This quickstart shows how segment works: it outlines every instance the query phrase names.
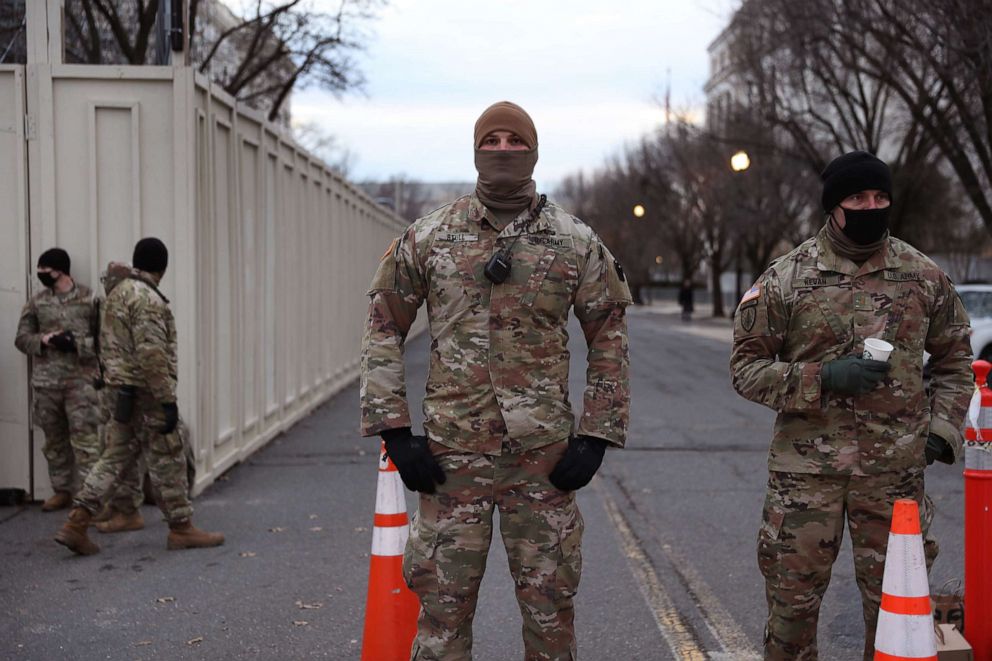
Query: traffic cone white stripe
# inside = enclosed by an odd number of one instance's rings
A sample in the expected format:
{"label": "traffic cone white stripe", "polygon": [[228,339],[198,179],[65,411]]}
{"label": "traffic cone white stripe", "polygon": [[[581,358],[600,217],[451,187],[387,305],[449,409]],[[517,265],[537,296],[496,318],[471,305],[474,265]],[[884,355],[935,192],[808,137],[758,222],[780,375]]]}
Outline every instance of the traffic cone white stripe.
{"label": "traffic cone white stripe", "polygon": [[876,660],[879,653],[900,659],[930,659],[936,657],[936,647],[932,615],[900,615],[880,610],[876,635]]}
{"label": "traffic cone white stripe", "polygon": [[884,566],[881,601],[874,642],[875,650],[874,661],[910,661],[917,660],[936,661],[936,643],[919,514],[919,504],[913,499],[900,499],[894,503]]}
{"label": "traffic cone white stripe", "polygon": [[375,513],[379,514],[392,515],[406,512],[406,504],[403,486],[398,471],[379,471],[378,478]]}
{"label": "traffic cone white stripe", "polygon": [[372,548],[371,553],[376,556],[403,556],[405,547],[409,534],[409,530],[407,526],[402,526],[380,527],[376,526],[373,530]]}
{"label": "traffic cone white stripe", "polygon": [[883,578],[884,593],[896,597],[929,597],[930,593],[923,549],[919,536],[890,533],[887,549]]}

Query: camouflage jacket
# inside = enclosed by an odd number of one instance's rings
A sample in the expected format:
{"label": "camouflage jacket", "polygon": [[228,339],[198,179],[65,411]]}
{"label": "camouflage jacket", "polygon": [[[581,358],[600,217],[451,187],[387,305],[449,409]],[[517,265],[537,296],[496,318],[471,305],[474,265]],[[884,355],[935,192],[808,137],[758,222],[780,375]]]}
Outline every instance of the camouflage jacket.
{"label": "camouflage jacket", "polygon": [[107,300],[103,307],[100,336],[101,356],[105,381],[110,386],[131,385],[149,390],[158,402],[176,402],[177,369],[177,351],[175,322],[166,297],[158,290],[156,282],[149,274],[135,269],[123,277],[121,272],[110,268],[104,278],[104,284],[108,289]]}
{"label": "camouflage jacket", "polygon": [[[568,397],[569,353],[566,348],[568,312],[573,306],[588,344],[588,365],[583,412],[577,432],[601,438],[618,447],[625,443],[629,411],[628,355],[625,310],[631,300],[621,267],[590,228],[550,202],[529,225],[527,212],[504,226],[471,194],[416,221],[384,254],[369,290],[371,302],[361,361],[362,432],[373,436],[387,429],[411,425],[406,395],[403,362],[404,340],[421,304],[426,302],[431,338],[430,369],[424,402],[425,431],[432,440],[463,451],[500,454],[505,440],[510,451],[531,449],[566,438],[573,432],[574,418]],[[484,276],[484,266],[496,250],[508,247],[519,236],[512,248],[512,270],[506,282],[495,286]]]}
{"label": "camouflage jacket", "polygon": [[[23,307],[14,344],[19,350],[33,358],[31,383],[35,387],[59,387],[68,382],[82,380],[91,383],[97,375],[96,348],[96,339],[98,332],[98,309],[90,289],[84,285],[76,283],[73,289],[62,295],[47,288],[34,295]],[[42,345],[42,337],[49,332],[72,331],[78,349],[73,354]]]}
{"label": "camouflage jacket", "polygon": [[[968,316],[950,280],[933,261],[903,241],[894,238],[860,267],[835,253],[824,230],[772,264],[740,302],[735,318],[731,371],[734,388],[744,397],[778,411],[769,458],[769,470],[790,472],[863,475],[924,468],[924,445],[930,430],[948,441],[959,457],[962,444],[960,429],[974,387],[970,369],[971,355]],[[821,391],[820,370],[823,362],[847,355],[862,355],[865,338],[880,337],[896,346],[889,360],[891,369],[882,383],[866,395],[848,396]],[[923,350],[931,353],[932,379],[930,396],[925,392],[922,376]]]}

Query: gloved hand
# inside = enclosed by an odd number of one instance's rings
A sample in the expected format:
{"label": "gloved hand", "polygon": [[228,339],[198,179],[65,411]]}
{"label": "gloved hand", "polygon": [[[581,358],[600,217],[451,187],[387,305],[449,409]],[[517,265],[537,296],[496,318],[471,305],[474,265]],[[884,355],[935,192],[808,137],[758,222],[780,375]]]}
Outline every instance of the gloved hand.
{"label": "gloved hand", "polygon": [[384,430],[381,435],[385,442],[387,455],[395,465],[405,486],[410,490],[430,494],[435,493],[436,485],[445,483],[446,477],[430,450],[426,436],[415,436],[409,427]]}
{"label": "gloved hand", "polygon": [[135,386],[127,385],[118,387],[117,392],[113,417],[115,421],[124,424],[130,423],[133,413],[135,400],[137,395],[137,391]]}
{"label": "gloved hand", "polygon": [[170,434],[175,430],[178,423],[178,408],[176,402],[161,403],[165,418],[163,426],[159,430],[161,434]]}
{"label": "gloved hand", "polygon": [[935,460],[947,464],[954,464],[954,453],[949,443],[944,439],[936,434],[930,433],[926,442],[925,451],[926,464],[929,466],[933,464]]}
{"label": "gloved hand", "polygon": [[577,490],[587,485],[600,467],[608,444],[604,439],[582,435],[569,438],[568,446],[562,458],[549,475],[551,483],[560,490],[567,491]]}
{"label": "gloved hand", "polygon": [[891,367],[887,362],[859,358],[854,356],[846,356],[841,358],[823,363],[821,370],[821,386],[823,390],[832,391],[840,394],[853,395],[865,394],[875,388],[882,380]]}
{"label": "gloved hand", "polygon": [[60,352],[72,353],[76,352],[77,348],[73,333],[71,330],[65,331],[50,338],[49,344]]}

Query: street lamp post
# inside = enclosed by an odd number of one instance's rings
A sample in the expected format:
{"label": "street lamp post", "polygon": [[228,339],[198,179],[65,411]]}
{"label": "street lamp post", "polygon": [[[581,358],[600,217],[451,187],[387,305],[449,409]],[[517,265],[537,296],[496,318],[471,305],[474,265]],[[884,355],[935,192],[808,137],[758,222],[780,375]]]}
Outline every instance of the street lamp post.
{"label": "street lamp post", "polygon": [[[742,296],[742,247],[743,241],[737,240],[736,250],[735,298],[739,301]],[[733,154],[730,160],[731,169],[736,173],[742,173],[750,167],[751,161],[749,156],[745,150],[739,150]]]}

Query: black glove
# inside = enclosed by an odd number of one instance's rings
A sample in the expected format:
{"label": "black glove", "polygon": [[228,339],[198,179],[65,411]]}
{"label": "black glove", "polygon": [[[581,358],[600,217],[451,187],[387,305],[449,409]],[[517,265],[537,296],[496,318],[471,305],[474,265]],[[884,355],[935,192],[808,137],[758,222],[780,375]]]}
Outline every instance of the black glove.
{"label": "black glove", "polygon": [[130,423],[133,413],[137,391],[135,387],[130,385],[118,386],[113,419],[118,422],[124,424]]}
{"label": "black glove", "polygon": [[600,467],[608,444],[604,439],[581,435],[569,439],[569,443],[564,455],[549,475],[551,483],[560,490],[567,491],[574,491],[587,485]]}
{"label": "black glove", "polygon": [[160,404],[164,413],[165,421],[163,425],[159,430],[161,434],[170,434],[175,430],[178,423],[178,408],[176,402],[169,402]]}
{"label": "black glove", "polygon": [[385,442],[387,455],[395,465],[405,486],[410,490],[430,494],[435,493],[435,484],[445,484],[446,476],[430,450],[426,436],[415,436],[409,427],[384,430],[381,435]]}
{"label": "black glove", "polygon": [[50,338],[49,345],[62,352],[73,353],[77,351],[77,347],[72,330],[68,331],[64,331]]}
{"label": "black glove", "polygon": [[947,464],[954,464],[954,455],[953,450],[948,442],[944,439],[936,434],[930,433],[926,442],[925,451],[926,464],[929,466],[933,464],[935,460]]}
{"label": "black glove", "polygon": [[854,356],[847,356],[824,363],[821,368],[821,389],[847,395],[858,395],[868,393],[879,384],[891,367],[887,362],[859,358]]}

